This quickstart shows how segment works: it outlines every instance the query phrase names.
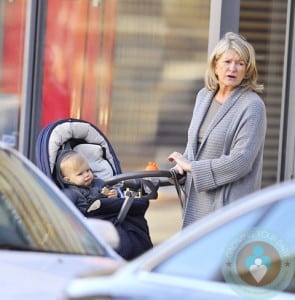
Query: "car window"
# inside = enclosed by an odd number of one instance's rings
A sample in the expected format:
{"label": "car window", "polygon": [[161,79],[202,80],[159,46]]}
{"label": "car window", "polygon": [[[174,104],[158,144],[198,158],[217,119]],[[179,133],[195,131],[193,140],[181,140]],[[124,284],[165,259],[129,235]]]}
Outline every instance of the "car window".
{"label": "car window", "polygon": [[106,256],[106,250],[92,235],[61,199],[59,194],[47,184],[44,180],[19,158],[8,152],[0,150],[0,248],[17,249],[25,249],[39,251]]}
{"label": "car window", "polygon": [[230,245],[241,234],[251,229],[259,228],[273,233],[281,238],[287,243],[289,248],[293,250],[292,255],[294,258],[295,240],[293,230],[289,230],[295,226],[294,214],[295,208],[295,198],[288,198],[274,204],[262,207],[250,212],[227,223],[193,242],[170,257],[152,271],[170,275],[179,276],[209,280],[222,281],[224,280],[221,272],[224,262],[224,255]]}

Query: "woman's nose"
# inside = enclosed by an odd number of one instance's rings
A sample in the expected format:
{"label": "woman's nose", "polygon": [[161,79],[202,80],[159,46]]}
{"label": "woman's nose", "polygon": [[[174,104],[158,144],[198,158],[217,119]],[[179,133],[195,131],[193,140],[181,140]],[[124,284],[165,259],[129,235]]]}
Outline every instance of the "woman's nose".
{"label": "woman's nose", "polygon": [[232,70],[232,71],[236,70],[236,66],[237,67],[235,62],[231,62],[230,65],[230,70]]}

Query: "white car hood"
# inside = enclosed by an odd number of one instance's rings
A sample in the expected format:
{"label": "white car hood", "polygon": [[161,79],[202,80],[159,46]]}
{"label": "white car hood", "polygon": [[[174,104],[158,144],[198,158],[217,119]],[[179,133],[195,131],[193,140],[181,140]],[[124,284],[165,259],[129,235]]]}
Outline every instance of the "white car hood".
{"label": "white car hood", "polygon": [[79,274],[90,271],[90,269],[98,271],[106,272],[113,269],[118,263],[111,259],[106,258],[72,255],[25,252],[9,251],[0,251],[0,291],[1,299],[10,300],[46,300],[61,299],[62,292],[71,279]]}

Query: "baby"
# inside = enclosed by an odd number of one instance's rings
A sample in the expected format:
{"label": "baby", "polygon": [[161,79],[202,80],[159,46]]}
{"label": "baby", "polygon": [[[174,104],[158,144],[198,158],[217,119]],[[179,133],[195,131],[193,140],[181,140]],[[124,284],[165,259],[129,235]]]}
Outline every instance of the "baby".
{"label": "baby", "polygon": [[[119,195],[116,189],[109,189],[108,187],[104,186],[104,182],[102,180],[98,180],[94,181],[94,176],[92,172],[86,159],[82,155],[77,152],[71,151],[65,155],[60,163],[60,167],[61,173],[65,182],[69,184],[69,186],[73,185],[77,189],[81,188],[81,194],[84,190],[84,192],[87,202],[92,203],[87,210],[87,213],[99,208],[102,202],[98,199],[93,202],[91,200],[96,197],[100,198],[107,197],[111,198],[111,197],[115,198]],[[85,193],[85,189],[89,191],[89,193]]]}
{"label": "baby", "polygon": [[72,150],[62,151],[58,156],[55,168],[57,182],[67,196],[82,213],[85,217],[96,217],[111,221],[116,227],[120,236],[121,244],[117,252],[126,259],[131,259],[141,254],[153,246],[149,233],[148,225],[144,216],[149,204],[149,200],[143,199],[135,198],[124,221],[119,224],[117,218],[125,199],[120,197],[117,189],[106,187],[105,182],[101,179],[95,178],[91,169],[86,159],[79,153]]}

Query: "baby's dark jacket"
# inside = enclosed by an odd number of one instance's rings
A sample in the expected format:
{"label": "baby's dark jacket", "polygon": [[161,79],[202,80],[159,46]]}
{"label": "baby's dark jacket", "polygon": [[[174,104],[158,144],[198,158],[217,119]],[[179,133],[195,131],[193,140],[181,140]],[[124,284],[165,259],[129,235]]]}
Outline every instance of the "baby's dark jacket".
{"label": "baby's dark jacket", "polygon": [[[106,198],[101,192],[101,190],[104,185],[104,181],[96,178],[89,187],[81,187],[74,185],[66,185],[62,190],[81,212],[85,217],[94,217],[110,221],[115,225],[120,237],[120,245],[117,251],[121,256],[128,260],[132,259],[153,247],[153,246],[150,236],[148,225],[144,215],[149,206],[149,200],[142,198],[135,198],[124,221],[118,225],[117,218],[125,198]],[[101,206],[97,209],[90,212],[87,212],[92,203],[98,199],[101,201]]]}
{"label": "baby's dark jacket", "polygon": [[[81,212],[87,217],[98,217],[103,219],[107,219],[113,216],[117,216],[121,208],[125,198],[108,198],[100,192],[105,185],[104,181],[100,179],[94,179],[91,185],[87,187],[83,187],[71,184],[66,185],[62,190]],[[144,199],[139,199],[135,198],[132,204],[128,213],[129,216],[144,216],[145,213],[149,205],[149,201]],[[101,205],[99,209],[88,212],[89,207],[98,199],[101,201]]]}

